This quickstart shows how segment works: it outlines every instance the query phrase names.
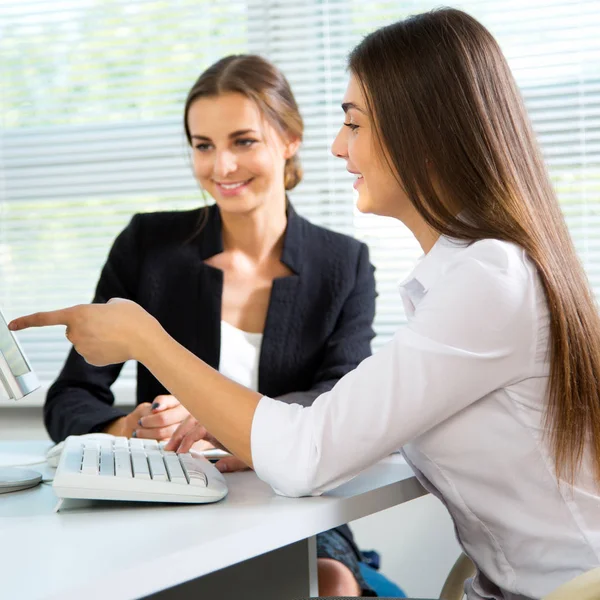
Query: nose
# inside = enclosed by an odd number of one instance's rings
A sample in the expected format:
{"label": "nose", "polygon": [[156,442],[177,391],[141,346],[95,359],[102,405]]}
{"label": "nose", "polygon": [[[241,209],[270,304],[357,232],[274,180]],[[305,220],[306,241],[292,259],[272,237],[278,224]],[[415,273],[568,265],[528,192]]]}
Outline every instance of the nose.
{"label": "nose", "polygon": [[347,144],[345,128],[343,125],[338,132],[333,142],[331,147],[331,151],[334,156],[338,158],[347,159]]}
{"label": "nose", "polygon": [[216,179],[224,178],[237,169],[237,164],[233,153],[227,150],[223,150],[216,152],[213,168],[214,175]]}

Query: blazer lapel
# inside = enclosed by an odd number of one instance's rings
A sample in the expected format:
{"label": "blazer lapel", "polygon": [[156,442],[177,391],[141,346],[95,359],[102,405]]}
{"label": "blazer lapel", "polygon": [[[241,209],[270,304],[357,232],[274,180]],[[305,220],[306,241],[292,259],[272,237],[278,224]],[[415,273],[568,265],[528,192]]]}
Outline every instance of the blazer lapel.
{"label": "blazer lapel", "polygon": [[293,354],[287,346],[289,340],[299,339],[299,335],[294,330],[302,326],[296,318],[296,304],[300,293],[302,264],[305,232],[303,219],[297,215],[292,205],[288,200],[287,211],[287,224],[281,261],[292,270],[293,274],[289,276],[275,279],[272,287],[261,349],[259,364],[259,391],[264,394],[271,395],[279,395],[279,388],[287,370],[284,360]]}
{"label": "blazer lapel", "polygon": [[292,330],[300,325],[294,319],[297,298],[300,285],[300,277],[296,275],[275,279],[272,288],[263,337],[259,362],[259,371],[258,386],[261,393],[269,395],[279,395],[280,379],[285,377],[286,367],[284,360],[290,357],[290,349],[286,347],[287,340],[299,339]]}
{"label": "blazer lapel", "polygon": [[207,265],[203,261],[223,251],[222,232],[222,224],[218,206],[214,204],[206,209],[208,212],[206,221],[199,236],[197,249],[199,257],[195,279],[198,283],[197,288],[197,294],[194,299],[195,305],[193,309],[196,319],[194,331],[195,335],[195,346],[194,353],[215,369],[219,369],[220,350],[223,279],[223,272],[219,269]]}
{"label": "blazer lapel", "polygon": [[187,246],[172,262],[169,269],[168,280],[163,283],[163,291],[157,316],[168,333],[181,344],[213,367],[218,368],[220,349],[220,334],[221,300],[223,284],[223,275],[221,271],[205,265],[191,248]]}
{"label": "blazer lapel", "polygon": [[202,263],[198,270],[197,277],[198,285],[195,306],[190,308],[196,316],[194,348],[189,349],[215,369],[219,369],[221,333],[220,327],[221,319],[223,280],[223,274],[221,270],[209,266]]}
{"label": "blazer lapel", "polygon": [[177,255],[169,267],[169,278],[168,289],[164,295],[165,303],[161,311],[163,324],[169,333],[184,346],[214,368],[218,368],[220,352],[220,331],[223,273],[219,270],[204,264],[204,260],[222,251],[222,243],[220,215],[216,206],[211,206],[204,209],[207,213],[200,230],[181,246]]}

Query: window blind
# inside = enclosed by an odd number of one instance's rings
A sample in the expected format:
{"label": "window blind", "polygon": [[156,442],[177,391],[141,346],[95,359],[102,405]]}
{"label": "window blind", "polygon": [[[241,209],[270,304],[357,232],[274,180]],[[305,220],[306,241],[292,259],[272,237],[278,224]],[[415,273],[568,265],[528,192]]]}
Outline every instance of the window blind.
{"label": "window blind", "polygon": [[[343,163],[331,156],[329,147],[342,122],[341,100],[347,83],[346,55],[372,29],[438,5],[422,1],[305,0],[215,2],[211,0],[4,0],[0,7],[0,303],[9,316],[89,301],[112,240],[135,212],[198,207],[203,202],[192,177],[182,126],[182,111],[186,93],[200,72],[215,60],[229,53],[250,52],[265,55],[281,68],[290,81],[305,120],[305,139],[301,152],[306,178],[290,195],[299,212],[316,223],[353,235],[369,243],[378,289],[375,348],[386,342],[405,319],[396,286],[421,253],[411,234],[399,222],[356,212],[351,181]],[[452,4],[473,14],[493,32],[506,54],[525,99],[575,243],[596,294],[600,294],[600,35],[600,5],[594,0],[476,0]],[[20,337],[38,373],[46,383],[55,378],[69,348],[61,330],[54,328],[22,332]],[[130,386],[134,373],[129,367],[120,380]]]}

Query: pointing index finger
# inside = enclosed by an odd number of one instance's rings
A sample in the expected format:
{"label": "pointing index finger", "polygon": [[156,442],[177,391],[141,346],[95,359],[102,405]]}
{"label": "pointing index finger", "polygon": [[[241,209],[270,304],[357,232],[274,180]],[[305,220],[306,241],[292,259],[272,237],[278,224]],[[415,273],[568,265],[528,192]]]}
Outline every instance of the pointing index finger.
{"label": "pointing index finger", "polygon": [[57,325],[69,325],[71,313],[71,309],[67,308],[48,312],[40,312],[17,318],[13,320],[8,324],[8,328],[13,331],[17,331],[33,327],[43,327]]}

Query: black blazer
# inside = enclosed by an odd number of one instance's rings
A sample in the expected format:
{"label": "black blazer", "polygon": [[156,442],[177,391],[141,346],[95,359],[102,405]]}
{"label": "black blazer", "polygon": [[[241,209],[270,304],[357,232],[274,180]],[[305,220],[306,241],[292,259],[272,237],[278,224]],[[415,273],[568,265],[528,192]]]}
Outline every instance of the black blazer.
{"label": "black blazer", "polygon": [[[370,264],[366,245],[350,237],[316,226],[299,216],[289,204],[282,260],[294,274],[273,280],[259,363],[259,390],[261,394],[307,405],[370,355],[376,292],[373,268]],[[159,321],[171,336],[214,368],[219,368],[223,271],[205,264],[204,260],[223,251],[220,211],[214,206],[191,211],[137,214],[114,242],[97,286],[94,302],[103,303],[114,297],[128,298],[140,304]],[[72,434],[82,434],[101,430],[111,421],[127,413],[113,406],[114,400],[110,387],[120,373],[122,365],[95,367],[89,365],[72,349],[61,372],[48,392],[44,408],[45,425],[52,439],[57,442]],[[156,396],[169,393],[143,365],[137,364],[137,402],[152,402]],[[205,227],[195,236],[204,210]]]}

